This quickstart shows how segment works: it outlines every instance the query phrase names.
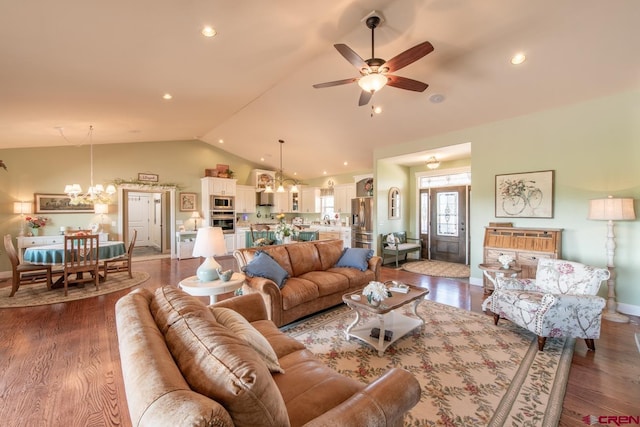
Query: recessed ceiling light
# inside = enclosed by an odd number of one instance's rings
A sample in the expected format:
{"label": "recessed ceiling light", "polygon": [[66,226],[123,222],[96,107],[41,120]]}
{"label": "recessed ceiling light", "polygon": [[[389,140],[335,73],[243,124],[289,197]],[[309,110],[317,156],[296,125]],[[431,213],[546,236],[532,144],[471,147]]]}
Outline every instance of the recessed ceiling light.
{"label": "recessed ceiling light", "polygon": [[430,102],[435,103],[439,103],[443,102],[445,98],[444,95],[438,94],[434,94],[429,97]]}
{"label": "recessed ceiling light", "polygon": [[348,166],[348,162],[346,161],[344,161],[343,164],[344,166]]}
{"label": "recessed ceiling light", "polygon": [[223,139],[219,139],[218,142],[218,143],[223,144],[224,144],[224,140]]}
{"label": "recessed ceiling light", "polygon": [[217,32],[213,27],[209,26],[205,26],[201,31],[202,35],[206,37],[214,37],[217,33]]}
{"label": "recessed ceiling light", "polygon": [[323,171],[323,175],[327,175],[327,171]]}
{"label": "recessed ceiling light", "polygon": [[166,93],[163,95],[163,99],[167,100],[171,100],[172,99],[172,95],[168,93]]}
{"label": "recessed ceiling light", "polygon": [[522,53],[517,53],[510,59],[511,64],[516,65],[522,64],[526,60],[526,56]]}
{"label": "recessed ceiling light", "polygon": [[263,158],[262,156],[260,159],[261,162],[264,162],[265,160],[264,156]]}

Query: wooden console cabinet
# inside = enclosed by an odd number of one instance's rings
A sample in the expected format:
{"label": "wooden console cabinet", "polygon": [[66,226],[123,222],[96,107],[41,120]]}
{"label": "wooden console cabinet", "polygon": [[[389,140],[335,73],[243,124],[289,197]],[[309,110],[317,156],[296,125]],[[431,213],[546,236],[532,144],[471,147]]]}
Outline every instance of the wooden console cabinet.
{"label": "wooden console cabinet", "polygon": [[[498,256],[503,255],[511,255],[515,260],[514,266],[522,268],[520,278],[535,278],[538,259],[543,258],[549,258],[556,259],[561,257],[561,245],[562,229],[542,228],[496,227],[485,227],[483,264],[498,263]],[[493,290],[493,285],[485,276],[482,283],[486,291]]]}

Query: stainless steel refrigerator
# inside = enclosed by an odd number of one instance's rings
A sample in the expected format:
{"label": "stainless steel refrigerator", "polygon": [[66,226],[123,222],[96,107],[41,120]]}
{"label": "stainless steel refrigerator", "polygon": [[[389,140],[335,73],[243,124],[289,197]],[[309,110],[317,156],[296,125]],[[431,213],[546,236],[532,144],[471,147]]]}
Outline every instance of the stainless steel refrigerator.
{"label": "stainless steel refrigerator", "polygon": [[368,248],[373,249],[373,197],[359,197],[351,200],[352,229],[352,238],[351,247]]}

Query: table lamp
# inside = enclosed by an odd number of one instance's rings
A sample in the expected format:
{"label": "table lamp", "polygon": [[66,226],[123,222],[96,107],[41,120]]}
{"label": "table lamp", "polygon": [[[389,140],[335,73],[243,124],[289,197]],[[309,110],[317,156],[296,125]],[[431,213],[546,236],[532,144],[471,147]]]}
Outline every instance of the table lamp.
{"label": "table lamp", "polygon": [[226,246],[222,228],[218,227],[203,227],[198,229],[194,246],[193,253],[193,257],[205,257],[205,261],[197,268],[196,273],[199,280],[203,282],[215,281],[219,278],[217,270],[221,267],[214,258],[214,256],[226,254]]}
{"label": "table lamp", "polygon": [[590,200],[588,218],[592,220],[604,220],[608,221],[608,229],[606,246],[607,254],[607,268],[610,273],[610,277],[607,282],[608,290],[607,311],[603,314],[603,318],[607,320],[623,323],[630,322],[628,317],[616,311],[615,284],[615,275],[614,258],[615,246],[614,226],[613,221],[622,220],[631,220],[635,219],[634,202],[633,198],[614,198],[610,196],[607,198]]}
{"label": "table lamp", "polygon": [[202,218],[201,217],[198,211],[194,211],[191,216],[191,217],[194,221],[194,231],[196,231],[197,230],[198,220]]}
{"label": "table lamp", "polygon": [[[30,214],[32,211],[32,204],[29,202],[25,202],[19,201],[21,202],[14,202],[13,206],[13,210],[14,214],[19,214],[23,220],[25,214]],[[24,237],[24,221],[21,221],[19,235]]]}

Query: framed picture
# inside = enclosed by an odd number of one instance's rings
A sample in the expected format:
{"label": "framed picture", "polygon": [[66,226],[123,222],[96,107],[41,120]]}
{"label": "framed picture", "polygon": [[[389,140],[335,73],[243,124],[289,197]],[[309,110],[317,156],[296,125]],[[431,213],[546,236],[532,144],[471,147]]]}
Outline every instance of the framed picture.
{"label": "framed picture", "polygon": [[143,173],[138,173],[138,179],[139,181],[150,182],[158,182],[159,180],[159,175],[157,174]]}
{"label": "framed picture", "polygon": [[197,193],[186,193],[184,192],[180,194],[179,198],[180,202],[180,211],[186,212],[191,211],[196,211],[197,207]]}
{"label": "framed picture", "polygon": [[527,218],[553,218],[554,196],[554,170],[496,175],[495,188],[495,217],[512,218],[518,217]]}
{"label": "framed picture", "polygon": [[65,213],[94,213],[94,208],[93,204],[87,204],[71,205],[71,199],[68,195],[62,194],[45,194],[35,193],[34,196],[35,214],[42,214]]}

